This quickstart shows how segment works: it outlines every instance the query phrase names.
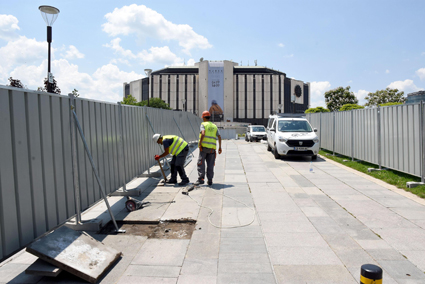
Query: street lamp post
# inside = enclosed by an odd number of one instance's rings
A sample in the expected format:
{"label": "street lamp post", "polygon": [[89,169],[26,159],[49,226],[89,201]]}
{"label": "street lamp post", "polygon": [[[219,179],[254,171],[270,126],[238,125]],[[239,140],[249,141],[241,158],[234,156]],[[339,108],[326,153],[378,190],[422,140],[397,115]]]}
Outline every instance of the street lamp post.
{"label": "street lamp post", "polygon": [[[151,85],[152,84],[150,76],[152,72],[152,69],[144,69],[145,74],[148,78],[148,85],[150,90],[153,91],[153,89]],[[148,101],[147,105],[149,108],[149,102],[150,98],[149,91],[148,89]]]}
{"label": "street lamp post", "polygon": [[51,73],[51,53],[52,31],[52,26],[55,21],[57,18],[59,13],[60,13],[59,9],[56,8],[51,6],[41,5],[43,6],[39,6],[39,11],[40,9],[41,14],[47,25],[47,31],[48,53],[48,61],[47,92],[52,92],[52,89],[53,77]]}
{"label": "street lamp post", "polygon": [[185,106],[186,100],[185,99],[181,99],[182,105],[182,111],[185,111]]}

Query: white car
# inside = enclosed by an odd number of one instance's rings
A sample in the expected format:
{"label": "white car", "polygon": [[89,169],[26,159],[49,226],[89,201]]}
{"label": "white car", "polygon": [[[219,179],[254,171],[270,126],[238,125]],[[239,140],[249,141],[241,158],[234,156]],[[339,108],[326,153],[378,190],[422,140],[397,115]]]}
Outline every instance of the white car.
{"label": "white car", "polygon": [[275,115],[270,115],[267,130],[267,147],[268,151],[272,151],[276,159],[288,156],[311,156],[312,160],[317,159],[317,155],[319,151],[319,140],[316,134],[317,129],[313,129],[308,121],[305,117],[298,115],[297,116],[289,114],[273,114]]}
{"label": "white car", "polygon": [[264,140],[266,139],[267,135],[265,127],[262,125],[249,125],[246,130],[245,141],[249,141],[250,142]]}

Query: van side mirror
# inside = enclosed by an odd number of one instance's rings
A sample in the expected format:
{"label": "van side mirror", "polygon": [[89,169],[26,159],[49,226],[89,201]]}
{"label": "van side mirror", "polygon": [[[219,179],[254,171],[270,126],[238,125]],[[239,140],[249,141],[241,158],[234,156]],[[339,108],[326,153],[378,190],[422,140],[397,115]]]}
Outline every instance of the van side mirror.
{"label": "van side mirror", "polygon": [[277,131],[273,128],[271,128],[270,131],[274,132]]}
{"label": "van side mirror", "polygon": [[317,132],[317,128],[312,129],[315,131],[313,132]]}

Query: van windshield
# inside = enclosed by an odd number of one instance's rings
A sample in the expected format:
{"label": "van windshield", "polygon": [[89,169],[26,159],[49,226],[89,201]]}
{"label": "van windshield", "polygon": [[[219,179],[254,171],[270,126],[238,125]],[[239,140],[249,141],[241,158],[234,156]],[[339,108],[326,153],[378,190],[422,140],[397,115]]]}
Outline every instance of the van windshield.
{"label": "van windshield", "polygon": [[260,127],[252,127],[252,132],[265,132],[266,131],[264,127],[262,126],[258,126]]}
{"label": "van windshield", "polygon": [[278,131],[285,132],[312,132],[312,131],[311,127],[307,121],[299,120],[300,121],[294,120],[282,120],[278,122]]}

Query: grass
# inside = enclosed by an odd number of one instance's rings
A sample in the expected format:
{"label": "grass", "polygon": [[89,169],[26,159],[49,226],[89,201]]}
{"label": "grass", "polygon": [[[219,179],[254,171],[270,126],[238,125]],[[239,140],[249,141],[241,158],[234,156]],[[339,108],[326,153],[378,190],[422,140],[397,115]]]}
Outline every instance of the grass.
{"label": "grass", "polygon": [[[425,199],[425,185],[421,185],[414,188],[407,188],[406,183],[414,181],[415,182],[419,182],[422,180],[418,177],[414,176],[404,173],[389,169],[388,170],[380,171],[368,172],[368,168],[378,168],[378,166],[367,162],[361,161],[351,161],[351,157],[341,156],[332,156],[332,151],[320,150],[319,154],[327,158],[337,162],[373,177],[381,180],[387,183],[395,186],[404,190],[412,193],[420,197]],[[343,160],[350,160],[347,162],[343,162]]]}

